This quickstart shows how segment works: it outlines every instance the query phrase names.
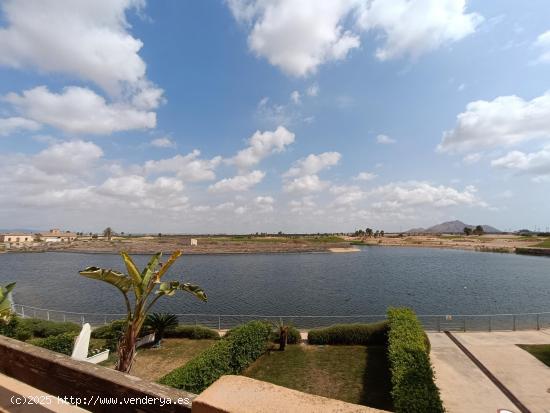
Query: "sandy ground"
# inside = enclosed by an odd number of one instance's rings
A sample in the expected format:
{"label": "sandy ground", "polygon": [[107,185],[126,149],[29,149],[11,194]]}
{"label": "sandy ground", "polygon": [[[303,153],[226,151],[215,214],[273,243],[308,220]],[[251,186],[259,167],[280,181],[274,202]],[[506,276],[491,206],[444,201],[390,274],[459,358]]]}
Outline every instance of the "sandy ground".
{"label": "sandy ground", "polygon": [[417,247],[456,249],[495,252],[514,252],[517,247],[530,247],[543,240],[543,238],[518,236],[509,234],[476,236],[448,235],[413,235],[386,234],[386,236],[377,238],[306,236],[272,236],[268,237],[242,236],[202,236],[194,237],[199,241],[197,246],[190,246],[190,236],[178,236],[174,235],[133,237],[115,237],[111,241],[86,237],[80,238],[69,244],[42,244],[31,248],[13,249],[13,251],[58,251],[96,253],[116,253],[123,251],[136,254],[143,253],[168,252],[180,249],[186,254],[262,253],[305,252],[354,252],[359,250],[354,243],[369,246]]}

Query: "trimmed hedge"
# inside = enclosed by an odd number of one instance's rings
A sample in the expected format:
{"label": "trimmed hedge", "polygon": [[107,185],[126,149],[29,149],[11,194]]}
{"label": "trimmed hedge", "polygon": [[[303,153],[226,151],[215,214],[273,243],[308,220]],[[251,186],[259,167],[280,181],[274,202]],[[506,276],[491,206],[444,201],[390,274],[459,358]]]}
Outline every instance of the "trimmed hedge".
{"label": "trimmed hedge", "polygon": [[272,330],[269,324],[258,321],[253,321],[232,330],[230,335],[221,339],[211,347],[181,367],[177,368],[160,379],[159,383],[195,393],[200,393],[223,375],[240,373],[266,351],[268,343]]}
{"label": "trimmed hedge", "polygon": [[81,326],[75,323],[67,322],[59,322],[30,318],[18,318],[15,335],[17,338],[17,331],[23,331],[25,335],[27,331],[30,332],[32,337],[39,338],[44,338],[52,336],[57,336],[64,333],[77,333],[81,331]]}
{"label": "trimmed hedge", "polygon": [[30,344],[44,348],[49,350],[68,355],[72,354],[75,339],[78,334],[73,332],[69,332],[55,336],[51,336],[44,338],[36,338],[28,341]]}
{"label": "trimmed hedge", "polygon": [[429,349],[426,343],[426,336],[419,321],[413,311],[407,308],[389,308],[388,313],[389,324],[388,341],[388,355],[392,376],[392,395],[394,407],[397,413],[439,413],[444,411],[438,388],[434,382],[434,375],[429,357]]}
{"label": "trimmed hedge", "polygon": [[97,339],[118,340],[123,333],[126,326],[127,320],[115,320],[110,323],[106,325],[99,327],[95,329],[91,332],[91,337]]}
{"label": "trimmed hedge", "polygon": [[388,322],[382,322],[367,324],[338,324],[330,326],[326,328],[313,329],[308,332],[308,343],[316,345],[385,345],[387,342]]}
{"label": "trimmed hedge", "polygon": [[164,334],[164,338],[178,338],[201,339],[219,339],[220,337],[217,331],[211,329],[203,326],[185,325],[179,325],[171,330],[166,331]]}
{"label": "trimmed hedge", "polygon": [[[300,331],[295,327],[291,325],[288,326],[287,344],[298,344],[300,343],[302,339],[301,338]],[[280,332],[278,328],[276,330],[272,332],[271,337],[271,341],[275,343],[279,343],[280,336]]]}
{"label": "trimmed hedge", "polygon": [[0,335],[2,335],[13,338],[16,336],[16,332],[18,324],[18,319],[15,317],[11,317],[9,321],[7,322],[0,320]]}

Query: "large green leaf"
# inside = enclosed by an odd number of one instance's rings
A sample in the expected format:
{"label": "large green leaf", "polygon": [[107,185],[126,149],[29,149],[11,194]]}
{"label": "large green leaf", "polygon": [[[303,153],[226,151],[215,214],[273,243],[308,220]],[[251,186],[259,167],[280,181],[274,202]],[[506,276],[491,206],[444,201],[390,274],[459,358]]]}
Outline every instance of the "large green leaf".
{"label": "large green leaf", "polygon": [[128,271],[128,273],[132,279],[133,286],[135,295],[138,300],[140,299],[142,294],[143,294],[142,281],[141,275],[136,265],[130,256],[125,252],[121,252],[120,254],[122,257]]}
{"label": "large green leaf", "polygon": [[207,296],[203,289],[199,286],[188,283],[181,283],[177,281],[172,281],[168,282],[164,282],[160,284],[157,294],[169,296],[173,296],[177,290],[187,291],[203,301],[207,302]]}
{"label": "large green leaf", "polygon": [[9,298],[9,294],[15,287],[16,283],[11,283],[2,288],[0,285],[0,319],[8,320],[10,316],[12,304]]}
{"label": "large green leaf", "polygon": [[149,262],[142,272],[141,274],[142,282],[141,286],[142,286],[143,291],[146,291],[148,287],[152,277],[154,275],[158,265],[162,256],[162,253],[158,253],[153,255]]}
{"label": "large green leaf", "polygon": [[78,272],[79,274],[89,278],[103,281],[108,283],[116,287],[124,293],[127,293],[132,286],[132,279],[128,276],[120,272],[109,269],[103,269],[96,267],[88,267],[83,270]]}
{"label": "large green leaf", "polygon": [[161,278],[165,275],[168,270],[177,259],[182,255],[182,251],[180,250],[176,250],[171,256],[166,263],[163,264],[159,270],[156,275],[155,282],[160,282]]}

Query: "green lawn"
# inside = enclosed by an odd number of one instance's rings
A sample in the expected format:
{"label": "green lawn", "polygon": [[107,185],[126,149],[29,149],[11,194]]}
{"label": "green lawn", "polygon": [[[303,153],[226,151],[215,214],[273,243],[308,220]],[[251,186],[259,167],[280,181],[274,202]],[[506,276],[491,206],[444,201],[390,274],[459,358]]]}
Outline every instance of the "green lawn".
{"label": "green lawn", "polygon": [[284,352],[274,351],[261,357],[242,374],[246,376],[305,392],[318,395],[387,410],[392,410],[392,405],[390,393],[391,388],[389,367],[384,346],[334,346],[290,345]]}
{"label": "green lawn", "polygon": [[530,345],[526,345],[520,344],[517,346],[528,352],[535,357],[545,364],[550,367],[550,344]]}

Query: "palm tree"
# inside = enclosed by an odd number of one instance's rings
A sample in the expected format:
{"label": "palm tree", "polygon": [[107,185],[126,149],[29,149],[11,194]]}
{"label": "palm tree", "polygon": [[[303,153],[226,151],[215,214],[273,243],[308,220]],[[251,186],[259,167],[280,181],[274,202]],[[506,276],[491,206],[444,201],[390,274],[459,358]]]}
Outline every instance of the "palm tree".
{"label": "palm tree", "polygon": [[12,315],[12,308],[11,293],[17,283],[10,283],[4,287],[0,286],[0,321],[9,322]]}
{"label": "palm tree", "polygon": [[276,325],[279,332],[279,349],[280,351],[284,351],[286,347],[288,340],[288,334],[289,326],[284,324],[283,320],[281,318],[280,320]]}
{"label": "palm tree", "polygon": [[[131,257],[125,252],[120,252],[129,274],[123,273],[109,269],[104,269],[96,267],[89,267],[79,272],[80,275],[109,283],[115,287],[122,293],[126,307],[127,314],[125,331],[118,343],[116,370],[128,373],[132,366],[135,356],[135,344],[146,317],[152,307],[161,297],[172,296],[179,290],[189,292],[203,301],[208,301],[205,293],[199,286],[187,283],[180,283],[179,281],[161,282],[161,279],[172,265],[181,255],[183,251],[175,251],[165,264],[160,262],[163,253],[154,254],[144,269],[140,272]],[[154,298],[150,298],[154,291]]]}
{"label": "palm tree", "polygon": [[162,339],[163,339],[165,331],[171,330],[178,326],[178,320],[177,316],[173,314],[163,313],[154,313],[148,315],[145,321],[144,326],[152,330],[155,334],[155,340],[153,345],[160,345]]}
{"label": "palm tree", "polygon": [[468,236],[472,234],[472,229],[469,227],[464,227],[463,231],[466,236]]}

